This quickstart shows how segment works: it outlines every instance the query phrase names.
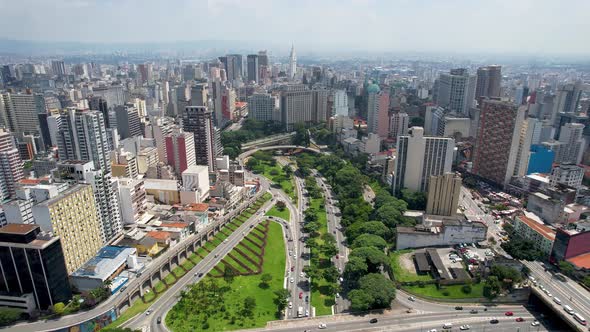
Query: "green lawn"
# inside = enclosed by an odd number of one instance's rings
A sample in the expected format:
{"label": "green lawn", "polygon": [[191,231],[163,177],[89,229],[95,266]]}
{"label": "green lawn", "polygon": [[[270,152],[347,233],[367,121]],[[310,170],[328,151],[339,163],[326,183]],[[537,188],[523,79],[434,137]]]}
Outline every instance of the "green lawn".
{"label": "green lawn", "polygon": [[261,165],[263,165],[263,170],[262,175],[269,179],[274,183],[278,184],[285,193],[295,202],[297,201],[297,194],[295,189],[294,191],[294,180],[292,176],[287,177],[282,168],[282,166],[277,163],[273,166],[265,162],[261,162]]}
{"label": "green lawn", "polygon": [[[261,274],[249,276],[241,276],[235,277],[232,283],[228,284],[221,278],[215,278],[221,288],[228,285],[230,289],[207,307],[194,306],[196,302],[190,302],[197,299],[191,299],[191,294],[196,294],[197,285],[190,291],[188,296],[176,304],[166,317],[166,324],[173,332],[204,331],[221,331],[241,329],[265,326],[266,322],[277,319],[277,308],[274,302],[274,290],[281,289],[283,285],[285,266],[285,248],[281,225],[270,222],[263,266],[263,273],[270,273],[273,277],[269,288],[265,289],[259,286]],[[253,318],[246,317],[240,312],[246,297],[253,297],[256,302]],[[205,319],[208,325],[206,330],[202,324]],[[235,324],[230,324],[233,318]],[[212,280],[208,276],[205,280]]]}
{"label": "green lawn", "polygon": [[[484,283],[477,284],[471,284],[472,292],[466,295],[462,290],[463,285],[452,285],[446,286],[442,289],[437,289],[436,285],[432,284],[424,285],[424,287],[416,286],[411,286],[403,287],[403,289],[411,293],[415,294],[419,296],[423,296],[438,299],[460,299],[479,298],[483,298],[483,289]],[[448,292],[448,295],[443,294],[444,292]]]}
{"label": "green lawn", "polygon": [[413,249],[403,250],[390,252],[390,261],[394,276],[396,281],[401,282],[424,281],[434,280],[433,279],[430,274],[423,275],[419,275],[414,272],[416,271],[410,271],[401,266],[399,259],[400,255],[409,253],[413,251]]}
{"label": "green lawn", "polygon": [[281,218],[287,221],[290,221],[290,210],[286,207],[281,211],[274,205],[266,214],[267,216],[271,216]]}
{"label": "green lawn", "polygon": [[[332,313],[331,307],[335,301],[334,296],[330,295],[328,291],[323,289],[330,284],[323,277],[317,280],[314,280],[313,284],[317,287],[312,287],[311,298],[311,305],[315,307],[316,313],[315,311],[316,316],[327,315],[331,315]],[[319,208],[324,202],[324,197],[320,198],[315,198],[311,199],[310,208],[314,208],[317,212],[318,222],[320,226],[318,231],[319,235],[317,241],[321,246],[324,242],[321,238],[322,235],[328,233],[327,222],[327,215],[325,209]],[[313,250],[312,255],[319,255],[321,262],[319,268],[322,269],[331,265],[330,258],[325,256],[320,250]]]}

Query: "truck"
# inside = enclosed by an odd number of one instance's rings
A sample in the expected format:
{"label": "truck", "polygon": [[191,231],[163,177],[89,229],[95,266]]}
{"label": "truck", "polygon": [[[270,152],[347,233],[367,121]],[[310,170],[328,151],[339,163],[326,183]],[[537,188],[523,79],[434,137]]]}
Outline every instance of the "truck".
{"label": "truck", "polygon": [[298,319],[300,317],[303,317],[303,310],[304,310],[302,306],[299,306],[298,308],[297,315]]}

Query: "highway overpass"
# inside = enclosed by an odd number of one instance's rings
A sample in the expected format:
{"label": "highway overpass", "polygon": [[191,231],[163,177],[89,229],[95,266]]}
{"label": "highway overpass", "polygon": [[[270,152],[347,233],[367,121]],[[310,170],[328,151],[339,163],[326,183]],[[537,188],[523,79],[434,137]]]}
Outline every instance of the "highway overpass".
{"label": "highway overpass", "polygon": [[274,135],[262,138],[257,140],[244,143],[241,147],[242,151],[246,151],[257,147],[273,145],[287,144],[291,144],[292,139],[295,135],[295,131],[290,133]]}

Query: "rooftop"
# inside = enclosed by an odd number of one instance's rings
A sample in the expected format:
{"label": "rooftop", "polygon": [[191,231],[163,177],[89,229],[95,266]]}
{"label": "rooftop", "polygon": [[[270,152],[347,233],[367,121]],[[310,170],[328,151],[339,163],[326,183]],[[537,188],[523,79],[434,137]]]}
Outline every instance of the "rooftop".
{"label": "rooftop", "polygon": [[72,277],[87,278],[106,280],[124,264],[129,256],[135,254],[136,250],[135,248],[120,246],[106,246],[99,251],[96,256],[92,258],[76,271],[72,273]]}
{"label": "rooftop", "polygon": [[39,225],[33,224],[15,224],[9,223],[0,229],[0,233],[25,235],[39,227]]}
{"label": "rooftop", "polygon": [[205,203],[192,203],[182,209],[186,211],[204,212],[208,211],[209,207],[209,205]]}
{"label": "rooftop", "polygon": [[146,237],[148,237],[152,238],[156,240],[163,241],[170,239],[171,235],[169,232],[163,231],[151,231],[146,234]]}
{"label": "rooftop", "polygon": [[568,259],[566,260],[580,268],[590,269],[590,253],[585,253],[587,254],[582,254]]}
{"label": "rooftop", "polygon": [[556,232],[552,229],[547,226],[536,221],[528,217],[524,216],[517,216],[517,219],[521,220],[523,222],[530,228],[541,235],[549,240],[554,241]]}

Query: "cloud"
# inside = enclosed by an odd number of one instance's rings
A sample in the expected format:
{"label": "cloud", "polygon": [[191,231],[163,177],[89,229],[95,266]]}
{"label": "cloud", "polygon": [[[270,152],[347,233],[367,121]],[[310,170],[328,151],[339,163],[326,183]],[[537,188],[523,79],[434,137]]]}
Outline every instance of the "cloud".
{"label": "cloud", "polygon": [[0,38],[54,41],[127,42],[149,42],[191,40],[232,40],[266,42],[274,45],[295,43],[300,53],[313,50],[419,51],[437,52],[554,53],[589,54],[590,44],[584,41],[590,33],[590,20],[586,19],[590,8],[590,0],[569,0],[566,4],[552,0],[297,0],[71,0],[0,0],[0,9],[7,14],[0,21]]}

